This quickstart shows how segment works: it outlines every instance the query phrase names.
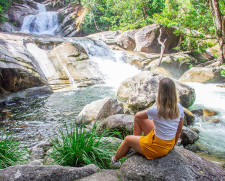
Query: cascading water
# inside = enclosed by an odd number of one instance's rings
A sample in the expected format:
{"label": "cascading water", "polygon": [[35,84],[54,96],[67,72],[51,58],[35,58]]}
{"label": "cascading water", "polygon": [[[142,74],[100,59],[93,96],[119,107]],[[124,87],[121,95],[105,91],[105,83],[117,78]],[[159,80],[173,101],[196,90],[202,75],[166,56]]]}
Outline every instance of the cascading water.
{"label": "cascading water", "polygon": [[225,159],[225,111],[224,107],[225,99],[225,88],[220,87],[215,84],[208,84],[192,83],[188,83],[189,85],[195,89],[196,95],[196,100],[194,105],[190,108],[191,110],[202,109],[207,109],[217,111],[219,114],[212,117],[219,119],[220,121],[221,122],[217,124],[213,123],[209,123],[202,118],[198,117],[196,123],[195,121],[194,127],[198,128],[200,132],[200,138],[198,142],[203,149],[214,155],[216,155]]}
{"label": "cascading water", "polygon": [[105,86],[109,86],[114,88],[118,88],[121,83],[128,78],[133,76],[140,72],[136,67],[129,64],[125,62],[126,60],[126,54],[122,51],[114,51],[109,48],[108,45],[101,41],[95,41],[88,39],[79,40],[75,40],[73,39],[72,41],[79,44],[85,49],[89,56],[90,61],[96,64],[97,64],[98,70],[95,70],[96,76],[98,77],[102,77]]}
{"label": "cascading water", "polygon": [[25,17],[24,20],[23,24],[21,28],[20,32],[26,33],[39,34],[37,35],[45,34],[54,35],[59,25],[58,20],[58,16],[57,12],[47,12],[45,6],[41,4],[37,3],[37,5],[39,13],[36,15],[30,15]]}

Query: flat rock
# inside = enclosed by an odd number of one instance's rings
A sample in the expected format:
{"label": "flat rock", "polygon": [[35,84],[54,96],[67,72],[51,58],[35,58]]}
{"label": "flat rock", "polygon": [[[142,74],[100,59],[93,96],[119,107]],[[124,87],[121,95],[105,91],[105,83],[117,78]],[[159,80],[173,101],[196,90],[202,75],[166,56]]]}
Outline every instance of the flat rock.
{"label": "flat rock", "polygon": [[137,154],[127,159],[122,165],[119,172],[119,177],[124,181],[156,181],[160,180],[167,181],[184,181],[188,180],[195,181],[204,181],[208,180],[213,181],[219,181],[225,179],[225,170],[219,165],[213,163],[181,147],[177,146],[165,156],[160,158],[149,160],[142,156]]}
{"label": "flat rock", "polygon": [[30,180],[39,181],[71,181],[88,176],[97,172],[100,169],[95,165],[91,164],[83,167],[64,167],[56,165],[47,166],[37,165],[23,165],[13,166],[0,170],[0,180],[9,181],[32,181]]}

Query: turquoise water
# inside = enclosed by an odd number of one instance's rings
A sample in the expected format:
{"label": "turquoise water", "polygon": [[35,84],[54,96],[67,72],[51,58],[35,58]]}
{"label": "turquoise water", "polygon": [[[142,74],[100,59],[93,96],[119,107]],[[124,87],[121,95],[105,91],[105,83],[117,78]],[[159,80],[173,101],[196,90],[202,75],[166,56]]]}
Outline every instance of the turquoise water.
{"label": "turquoise water", "polygon": [[1,109],[6,109],[10,111],[11,115],[11,120],[12,121],[8,120],[9,125],[5,126],[6,132],[11,132],[15,135],[13,136],[24,145],[29,147],[34,145],[41,140],[45,140],[55,134],[59,127],[63,126],[64,123],[70,123],[71,121],[75,121],[76,117],[83,108],[84,106],[93,101],[107,97],[115,98],[116,94],[115,91],[111,87],[101,86],[92,86],[94,87],[82,88],[67,92],[62,92],[54,93],[49,95],[19,99],[13,99],[3,104],[2,102],[0,105]]}

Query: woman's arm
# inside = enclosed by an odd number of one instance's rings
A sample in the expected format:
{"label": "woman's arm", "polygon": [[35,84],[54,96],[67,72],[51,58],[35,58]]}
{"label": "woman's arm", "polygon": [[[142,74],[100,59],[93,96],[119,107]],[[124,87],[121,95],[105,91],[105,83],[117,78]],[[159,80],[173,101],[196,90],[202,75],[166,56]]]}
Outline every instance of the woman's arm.
{"label": "woman's arm", "polygon": [[179,122],[179,123],[176,134],[175,139],[175,144],[176,144],[179,138],[182,131],[183,124],[184,122],[184,118],[181,118]]}

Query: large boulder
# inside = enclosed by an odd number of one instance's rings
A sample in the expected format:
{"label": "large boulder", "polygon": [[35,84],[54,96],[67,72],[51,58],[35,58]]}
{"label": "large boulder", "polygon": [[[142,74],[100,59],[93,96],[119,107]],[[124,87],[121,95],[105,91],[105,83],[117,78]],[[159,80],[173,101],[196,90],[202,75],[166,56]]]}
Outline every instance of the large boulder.
{"label": "large boulder", "polygon": [[[160,53],[161,51],[161,45],[159,44],[157,39],[158,39],[160,32],[160,26],[156,24],[151,24],[153,25],[147,26],[141,29],[135,34],[136,50],[138,51],[150,53]],[[165,44],[165,53],[168,53],[174,51],[173,48],[174,48],[179,44],[181,39],[180,36],[177,36],[173,33],[175,29],[171,28],[166,28],[165,26],[162,30],[161,41],[162,41],[167,38],[167,40]]]}
{"label": "large boulder", "polygon": [[126,31],[121,34],[117,37],[117,43],[118,45],[126,50],[134,51],[132,50],[134,50],[136,46],[135,41],[135,33],[139,30],[129,30],[131,31]]}
{"label": "large boulder", "polygon": [[117,101],[116,99],[106,98],[91,102],[90,104],[86,105],[76,118],[77,124],[81,124],[82,121],[84,124],[88,124],[92,122],[97,120],[101,120],[106,118],[110,116],[115,114],[119,114],[123,113],[123,110],[121,106]]}
{"label": "large boulder", "polygon": [[16,181],[35,180],[35,181],[39,180],[58,181],[70,181],[85,177],[95,173],[100,169],[95,165],[91,164],[83,167],[66,167],[54,165],[49,166],[35,165],[23,165],[13,166],[0,170],[0,176],[1,180],[8,181]]}
{"label": "large boulder", "polygon": [[209,83],[220,82],[225,80],[225,78],[221,76],[220,70],[218,69],[203,67],[196,67],[192,68],[183,74],[181,78],[179,80],[182,82],[194,82],[205,83]]}
{"label": "large boulder", "polygon": [[34,87],[39,87],[45,85],[47,85],[47,82],[43,73],[35,59],[22,43],[18,43],[15,41],[8,41],[7,38],[10,38],[6,35],[8,34],[1,33],[3,34],[0,34],[1,41],[0,42],[0,71],[1,75],[0,80],[0,85],[1,89],[6,91],[7,92],[15,92],[29,88]]}
{"label": "large boulder", "polygon": [[[159,74],[154,74],[148,71],[144,71],[128,79],[123,82],[122,83],[119,88],[117,94],[120,99],[126,102],[129,108],[134,112],[142,110],[147,108],[155,103],[158,85],[159,81],[165,76],[157,75]],[[182,106],[187,107],[191,106],[194,103],[195,99],[195,94],[194,89],[178,81],[174,80],[178,93],[179,98],[182,105]]]}
{"label": "large boulder", "polygon": [[124,181],[153,181],[161,180],[170,181],[174,180],[179,181],[189,180],[196,181],[203,181],[207,180],[218,181],[225,179],[225,171],[221,166],[208,161],[201,157],[181,147],[176,147],[165,156],[157,159],[148,160],[144,157],[140,155],[135,155],[127,159],[122,165],[119,172],[119,177]]}
{"label": "large boulder", "polygon": [[120,131],[123,134],[130,134],[132,133],[134,117],[133,115],[119,114],[115,114],[117,115],[113,115],[107,118],[98,125],[98,130],[103,130],[107,129]]}

